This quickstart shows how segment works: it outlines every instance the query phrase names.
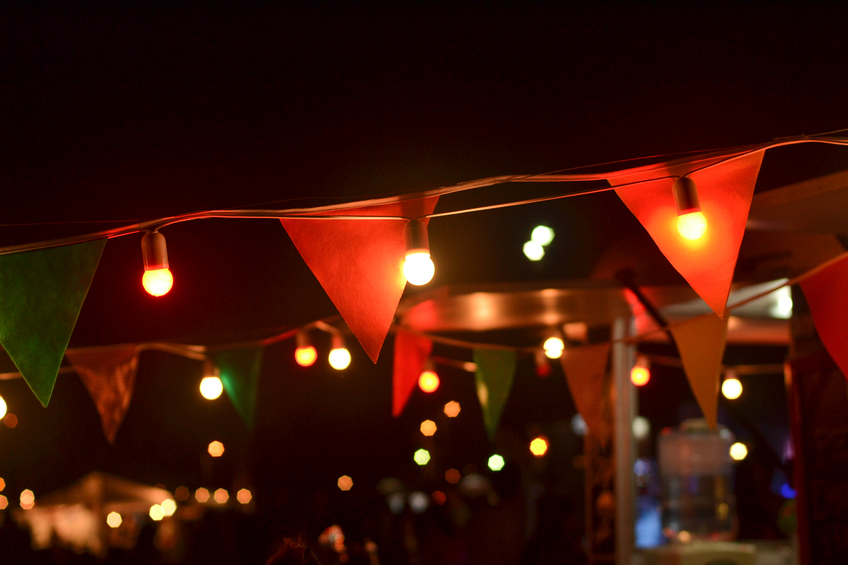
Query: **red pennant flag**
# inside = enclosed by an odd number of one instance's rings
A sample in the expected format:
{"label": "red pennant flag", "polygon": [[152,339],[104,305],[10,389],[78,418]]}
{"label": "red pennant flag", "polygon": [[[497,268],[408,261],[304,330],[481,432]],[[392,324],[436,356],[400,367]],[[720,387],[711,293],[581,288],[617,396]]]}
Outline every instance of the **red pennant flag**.
{"label": "red pennant flag", "polygon": [[804,293],[815,327],[824,346],[843,374],[848,378],[848,325],[845,320],[848,307],[848,255],[801,281],[800,285]]}
{"label": "red pennant flag", "polygon": [[610,347],[610,343],[603,343],[565,349],[560,359],[564,373],[576,407],[591,433],[600,440],[601,444],[606,444],[609,440],[611,433],[609,425],[605,423],[602,414],[606,370]]}
{"label": "red pennant flag", "polygon": [[710,429],[715,429],[717,422],[717,411],[720,375],[727,331],[727,319],[722,319],[710,313],[687,320],[682,323],[669,326],[675,341],[687,379]]}
{"label": "red pennant flag", "polygon": [[[323,220],[286,218],[280,220],[297,249],[373,362],[377,361],[381,348],[393,319],[406,282],[402,272],[406,252],[404,238],[405,221],[399,220]],[[325,212],[322,215],[393,216],[416,218],[432,213],[438,201],[438,196],[359,208]]]}
{"label": "red pennant flag", "polygon": [[136,345],[94,348],[78,350],[66,350],[65,354],[90,394],[100,415],[103,431],[108,441],[112,443],[128,409],[133,392],[138,362],[138,350]]}
{"label": "red pennant flag", "polygon": [[[757,151],[702,170],[695,169],[705,166],[704,162],[670,165],[664,170],[655,168],[647,173],[643,171],[608,179],[613,187],[663,175],[680,176],[695,171],[688,175],[696,184],[702,211],[707,220],[707,232],[699,239],[691,241],[680,236],[677,230],[677,211],[672,190],[674,179],[666,178],[616,189],[616,193],[646,229],[664,255],[719,317],[724,317],[728,295],[764,151]],[[706,162],[715,164],[718,158]]]}
{"label": "red pennant flag", "polygon": [[432,342],[428,339],[399,329],[395,335],[394,350],[393,389],[393,402],[392,413],[394,417],[398,417],[403,411],[413,391],[432,349]]}

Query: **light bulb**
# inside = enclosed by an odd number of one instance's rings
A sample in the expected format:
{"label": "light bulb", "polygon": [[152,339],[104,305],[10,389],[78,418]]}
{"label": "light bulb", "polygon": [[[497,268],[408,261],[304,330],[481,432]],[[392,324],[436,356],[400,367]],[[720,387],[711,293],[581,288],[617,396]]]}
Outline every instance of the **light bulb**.
{"label": "light bulb", "polygon": [[0,419],[4,418],[7,412],[7,404],[4,399],[0,395]]}
{"label": "light bulb", "polygon": [[523,247],[523,252],[528,259],[532,261],[538,261],[543,258],[545,253],[544,249],[542,245],[536,241],[531,240],[525,243]]}
{"label": "light bulb", "polygon": [[543,225],[539,225],[533,229],[531,236],[531,240],[537,243],[542,246],[546,246],[550,244],[554,237],[554,231],[549,227]]}
{"label": "light bulb", "polygon": [[337,370],[344,370],[350,365],[351,359],[350,352],[346,349],[333,349],[330,353],[328,359],[331,366],[332,367]]}
{"label": "light bulb", "polygon": [[703,213],[699,211],[678,216],[677,227],[679,234],[684,238],[688,240],[696,240],[702,237],[706,231],[707,227],[707,222]]}
{"label": "light bulb", "polygon": [[329,353],[328,360],[332,368],[339,370],[344,370],[350,365],[351,357],[349,350],[345,346],[344,341],[341,335],[333,335],[333,344],[331,352]]}
{"label": "light bulb", "polygon": [[722,394],[728,399],[733,400],[738,398],[741,396],[743,389],[741,382],[735,377],[729,377],[724,380],[721,387]]}
{"label": "light bulb", "polygon": [[423,285],[429,282],[434,276],[435,268],[430,255],[429,242],[427,228],[421,221],[416,219],[408,222],[404,232],[404,236],[406,248],[406,257],[403,267],[403,274],[407,281],[415,285]]}
{"label": "light bulb", "polygon": [[650,369],[650,360],[646,357],[640,355],[637,359],[636,364],[631,368],[630,378],[633,385],[638,386],[643,386],[647,384],[651,378]]}
{"label": "light bulb", "polygon": [[438,389],[440,382],[438,375],[432,370],[426,370],[421,373],[418,381],[419,387],[423,392],[432,393]]}
{"label": "light bulb", "polygon": [[703,236],[707,227],[707,221],[701,210],[698,193],[694,180],[688,177],[681,177],[673,183],[672,190],[678,216],[677,227],[679,234],[687,240],[697,240]]}
{"label": "light bulb", "polygon": [[171,289],[173,285],[173,276],[168,268],[155,270],[145,271],[143,275],[142,282],[144,289],[153,296],[158,297],[167,294]]}
{"label": "light bulb", "polygon": [[551,359],[557,359],[561,357],[564,349],[564,343],[562,339],[558,337],[550,337],[544,342],[543,347],[546,356]]}
{"label": "light bulb", "polygon": [[307,334],[303,331],[299,331],[296,336],[296,341],[297,347],[295,351],[295,359],[298,365],[304,367],[308,367],[314,364],[317,359],[317,352],[314,346],[310,344]]}
{"label": "light bulb", "polygon": [[219,398],[223,391],[223,385],[219,377],[214,375],[209,376],[205,376],[201,381],[199,389],[201,394],[205,399],[212,400]]}
{"label": "light bulb", "polygon": [[435,271],[435,267],[428,252],[416,252],[407,255],[403,268],[404,275],[407,281],[415,285],[423,285],[429,282],[433,278]]}

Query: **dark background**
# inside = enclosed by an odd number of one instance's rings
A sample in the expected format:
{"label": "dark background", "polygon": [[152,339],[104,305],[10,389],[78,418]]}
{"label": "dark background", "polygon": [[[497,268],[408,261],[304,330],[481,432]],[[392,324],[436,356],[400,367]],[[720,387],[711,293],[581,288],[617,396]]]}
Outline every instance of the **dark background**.
{"label": "dark background", "polygon": [[[503,174],[541,173],[638,157],[711,149],[848,128],[845,26],[848,10],[835,4],[613,3],[604,5],[414,4],[263,3],[165,6],[152,3],[63,5],[6,2],[0,9],[0,246],[105,229],[127,222],[202,210],[243,207],[283,208],[318,205],[408,192]],[[267,519],[253,549],[262,556],[271,539],[303,529],[311,537],[334,521],[348,520],[355,531],[373,506],[373,485],[384,476],[400,476],[413,487],[444,488],[416,468],[410,458],[421,442],[417,424],[452,399],[462,402],[462,414],[439,434],[441,467],[483,466],[490,453],[470,374],[445,368],[442,388],[431,399],[416,391],[404,416],[391,419],[391,337],[375,366],[352,341],[353,365],[341,377],[322,360],[306,371],[293,364],[291,341],[266,349],[260,386],[257,431],[249,435],[226,397],[209,404],[195,392],[202,365],[161,353],[143,353],[133,402],[114,445],[107,444],[85,389],[74,375],[59,376],[49,409],[41,408],[22,380],[0,382],[0,392],[21,422],[15,429],[0,428],[0,469],[10,501],[25,487],[41,495],[97,468],[167,488],[250,484]],[[71,341],[71,347],[163,340],[208,344],[262,337],[335,314],[334,308],[276,220],[213,220],[179,224],[163,229],[176,282],[171,294],[156,300],[142,291],[138,235],[109,241]],[[435,219],[429,230],[438,272],[431,285],[582,278],[588,276],[608,245],[642,229],[612,194],[602,194],[538,205]],[[536,429],[566,439],[573,407],[559,369],[543,381],[524,359],[504,415],[505,435],[528,441]],[[757,191],[845,167],[842,151],[804,148],[767,153]],[[692,399],[681,372],[661,372],[639,395],[655,430],[678,423]],[[522,198],[560,187],[512,185],[455,196],[452,205]],[[772,380],[745,408],[783,430],[772,414],[786,414],[779,376]],[[537,222],[551,225],[558,234],[541,264],[530,264],[520,248]],[[203,452],[211,439],[223,440],[228,453],[212,463]],[[781,362],[784,351],[752,351],[753,362]],[[354,490],[341,496],[333,484],[342,473],[354,477]],[[443,355],[466,360],[471,352],[449,350]],[[580,449],[574,438],[566,450],[569,457]]]}

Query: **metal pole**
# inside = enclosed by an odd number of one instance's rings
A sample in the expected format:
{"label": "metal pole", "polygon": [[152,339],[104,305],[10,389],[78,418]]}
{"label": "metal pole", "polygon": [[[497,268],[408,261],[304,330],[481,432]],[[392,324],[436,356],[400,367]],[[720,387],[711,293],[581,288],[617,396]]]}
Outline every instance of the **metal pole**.
{"label": "metal pole", "polygon": [[621,317],[614,321],[612,331],[613,342],[612,346],[611,365],[614,398],[613,407],[614,430],[615,490],[615,565],[631,565],[635,539],[635,489],[633,468],[635,460],[635,447],[632,437],[632,422],[635,416],[636,408],[635,404],[636,398],[630,379],[630,370],[635,354],[635,346],[625,341],[629,334],[631,319]]}

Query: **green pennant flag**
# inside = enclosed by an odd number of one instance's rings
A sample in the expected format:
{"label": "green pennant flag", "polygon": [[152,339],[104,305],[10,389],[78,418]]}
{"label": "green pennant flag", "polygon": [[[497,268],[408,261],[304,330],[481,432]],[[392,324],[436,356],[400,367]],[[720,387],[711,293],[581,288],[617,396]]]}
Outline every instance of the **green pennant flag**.
{"label": "green pennant flag", "polygon": [[46,407],[50,400],[60,365],[107,240],[101,239],[90,242],[0,256],[0,342],[42,405]]}
{"label": "green pennant flag", "polygon": [[249,430],[253,431],[255,427],[255,412],[258,383],[262,360],[263,347],[253,347],[222,352],[215,356],[214,361],[220,372],[220,377],[225,390]]}
{"label": "green pennant flag", "polygon": [[516,367],[516,352],[507,350],[474,349],[474,361],[476,365],[476,373],[475,378],[478,397],[484,417],[484,421],[489,438],[493,441],[498,428],[502,412],[508,397]]}

